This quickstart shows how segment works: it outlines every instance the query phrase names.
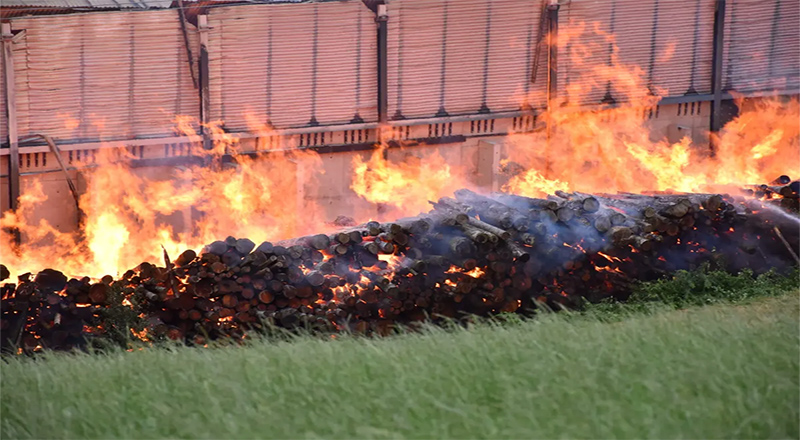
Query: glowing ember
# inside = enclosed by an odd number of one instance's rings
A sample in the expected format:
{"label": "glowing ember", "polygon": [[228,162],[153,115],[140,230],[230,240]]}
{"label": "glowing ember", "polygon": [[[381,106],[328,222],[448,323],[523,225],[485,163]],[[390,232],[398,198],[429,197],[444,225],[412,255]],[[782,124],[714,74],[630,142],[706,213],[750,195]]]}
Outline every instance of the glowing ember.
{"label": "glowing ember", "polygon": [[463,272],[467,275],[474,278],[479,278],[484,275],[485,275],[485,272],[479,267],[475,267],[475,268],[467,272]]}
{"label": "glowing ember", "polygon": [[131,332],[133,336],[143,341],[148,341],[148,334],[147,329],[143,329],[143,330],[138,332],[131,328]]}
{"label": "glowing ember", "polygon": [[605,253],[601,252],[597,252],[597,254],[601,256],[607,260],[611,262],[618,261],[616,262],[622,261],[620,258],[611,256]]}

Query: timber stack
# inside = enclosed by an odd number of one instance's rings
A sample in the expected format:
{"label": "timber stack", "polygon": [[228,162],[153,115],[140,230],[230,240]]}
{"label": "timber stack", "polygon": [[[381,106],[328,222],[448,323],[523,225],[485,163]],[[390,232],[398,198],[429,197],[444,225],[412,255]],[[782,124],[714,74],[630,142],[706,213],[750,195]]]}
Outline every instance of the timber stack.
{"label": "timber stack", "polygon": [[[646,193],[590,194],[559,191],[543,199],[501,193],[481,194],[465,189],[432,202],[430,212],[392,222],[369,222],[330,233],[259,245],[246,238],[230,237],[207,245],[199,254],[189,249],[173,259],[165,251],[163,263],[144,262],[116,279],[70,279],[53,269],[20,276],[17,283],[2,285],[2,348],[9,352],[80,348],[94,337],[124,336],[152,340],[168,338],[201,345],[223,337],[242,338],[249,332],[275,327],[326,332],[350,331],[368,334],[387,334],[397,325],[507,313],[532,313],[541,308],[579,307],[584,301],[596,302],[609,297],[626,300],[633,282],[651,280],[708,262],[733,273],[747,267],[759,272],[796,266],[800,239],[800,217],[772,206],[773,197],[745,198],[721,194]],[[794,200],[795,191],[781,196]]]}
{"label": "timber stack", "polygon": [[793,182],[789,176],[783,175],[768,184],[756,185],[751,185],[743,190],[744,194],[761,199],[768,203],[782,208],[789,211],[796,213],[800,212],[800,181],[796,180]]}

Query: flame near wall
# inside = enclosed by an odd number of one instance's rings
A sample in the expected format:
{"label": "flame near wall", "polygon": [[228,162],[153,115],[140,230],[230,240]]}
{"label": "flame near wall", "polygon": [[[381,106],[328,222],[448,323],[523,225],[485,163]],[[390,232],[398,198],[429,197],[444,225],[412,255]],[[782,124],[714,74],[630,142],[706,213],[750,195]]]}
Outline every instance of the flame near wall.
{"label": "flame near wall", "polygon": [[[20,198],[17,212],[6,212],[0,220],[0,256],[13,275],[55,266],[69,275],[98,277],[122,272],[146,260],[161,261],[163,245],[171,256],[229,236],[247,237],[255,241],[276,240],[331,228],[319,222],[319,208],[311,201],[297,199],[298,184],[312,189],[318,185],[313,174],[299,182],[296,172],[298,162],[312,168],[322,160],[315,152],[288,149],[271,152],[266,160],[256,160],[243,155],[235,155],[239,142],[213,124],[207,126],[218,138],[212,150],[197,149],[192,153],[215,163],[224,153],[233,153],[235,163],[220,167],[188,166],[164,181],[142,177],[123,160],[102,154],[97,159],[101,165],[86,171],[88,187],[79,204],[86,217],[78,233],[63,233],[33,215],[36,205],[48,202],[40,184],[35,182]],[[714,191],[739,185],[769,182],[780,174],[800,176],[800,105],[797,100],[761,99],[725,126],[714,138],[715,154],[711,156],[707,145],[693,145],[687,137],[676,143],[653,139],[641,111],[655,106],[658,100],[647,85],[641,68],[623,65],[613,50],[614,63],[589,69],[590,82],[578,82],[565,88],[565,102],[580,102],[582,87],[603,87],[612,83],[621,105],[589,111],[573,111],[562,108],[540,116],[556,127],[549,140],[543,132],[509,134],[505,140],[509,160],[525,169],[506,184],[503,191],[537,197],[558,190],[593,192],[636,192],[648,190]],[[427,211],[428,201],[451,194],[456,188],[468,186],[467,169],[450,165],[437,153],[426,156],[417,165],[386,161],[380,145],[368,160],[355,157],[351,186],[353,196],[389,206],[385,219]],[[197,221],[184,231],[175,231],[162,219],[190,210]],[[180,116],[175,118],[176,132],[197,137],[190,120]],[[10,231],[17,228],[23,236],[23,245],[15,248]],[[269,128],[253,123],[252,131],[269,135]]]}

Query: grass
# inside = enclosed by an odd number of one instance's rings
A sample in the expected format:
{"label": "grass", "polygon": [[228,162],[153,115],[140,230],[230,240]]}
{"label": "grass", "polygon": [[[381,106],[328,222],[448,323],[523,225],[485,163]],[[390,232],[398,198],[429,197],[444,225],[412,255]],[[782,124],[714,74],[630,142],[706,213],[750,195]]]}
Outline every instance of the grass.
{"label": "grass", "polygon": [[175,348],[87,355],[49,354],[40,359],[10,359],[1,366],[0,429],[3,438],[456,438],[798,438],[800,355],[798,320],[800,297],[797,293],[752,300],[746,305],[718,304],[684,310],[657,310],[612,323],[594,316],[546,316],[537,320],[446,331],[440,329],[382,339],[340,337],[332,342],[307,337],[279,343],[253,342],[250,346],[213,349]]}

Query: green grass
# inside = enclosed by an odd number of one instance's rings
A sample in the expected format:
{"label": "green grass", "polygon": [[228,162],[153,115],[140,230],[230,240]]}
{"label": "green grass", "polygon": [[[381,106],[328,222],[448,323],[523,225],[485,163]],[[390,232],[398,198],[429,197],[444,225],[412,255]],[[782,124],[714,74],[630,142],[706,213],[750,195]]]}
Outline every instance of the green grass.
{"label": "green grass", "polygon": [[0,368],[2,438],[389,438],[763,438],[797,438],[800,401],[800,340],[798,333],[799,296],[794,294],[755,300],[745,306],[722,304],[676,311],[660,311],[608,323],[591,316],[548,316],[528,322],[478,326],[467,330],[437,330],[382,339],[342,338],[332,341],[306,338],[280,343],[253,342],[251,346],[214,349],[175,348],[88,355],[50,354],[41,359],[11,359]]}

